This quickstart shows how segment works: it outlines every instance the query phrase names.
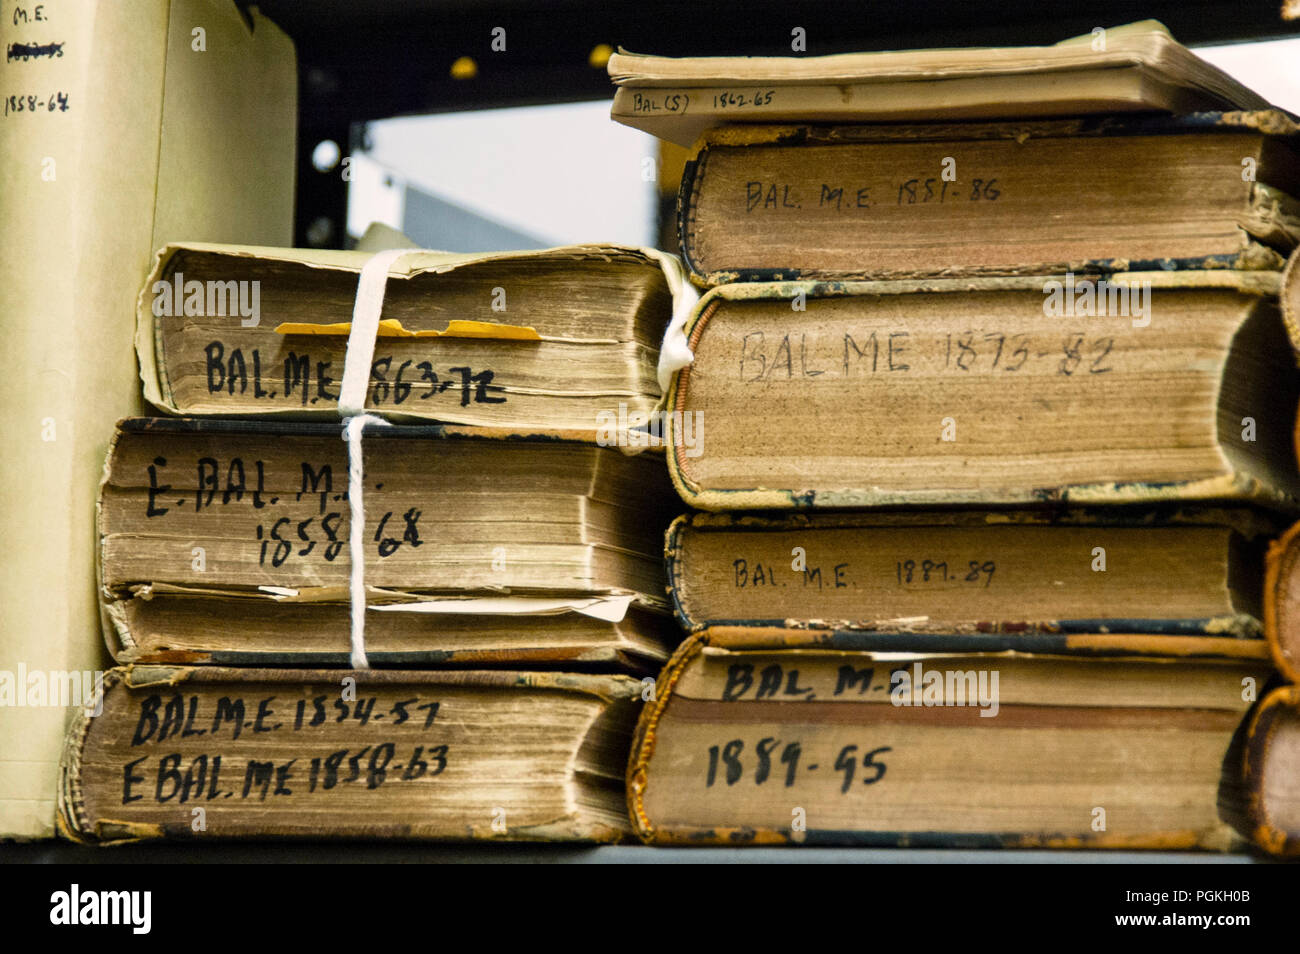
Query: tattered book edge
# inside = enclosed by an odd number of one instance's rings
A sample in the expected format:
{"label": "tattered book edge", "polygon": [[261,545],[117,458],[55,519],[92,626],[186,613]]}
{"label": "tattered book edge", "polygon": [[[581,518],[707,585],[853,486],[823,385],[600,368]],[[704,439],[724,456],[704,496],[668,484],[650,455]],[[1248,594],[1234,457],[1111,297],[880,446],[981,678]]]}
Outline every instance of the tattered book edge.
{"label": "tattered book edge", "polygon": [[[359,274],[372,252],[298,249],[188,242],[167,244],[155,252],[153,265],[138,298],[135,343],[144,397],[153,406],[168,413],[213,416],[327,417],[337,412],[331,408],[276,408],[255,412],[182,410],[175,404],[161,359],[161,322],[152,314],[152,290],[177,252],[184,250],[266,260]],[[687,280],[679,258],[656,249],[595,243],[534,250],[485,253],[454,253],[426,250],[412,253],[390,268],[389,278],[407,279],[425,273],[439,274],[488,262],[535,259],[607,260],[614,256],[639,260],[662,271],[674,305],[674,311],[689,311],[697,294]],[[436,416],[385,411],[385,416],[397,421],[436,421]],[[559,432],[593,443],[598,428]]]}
{"label": "tattered book edge", "polygon": [[[116,820],[108,818],[92,819],[87,814],[80,768],[95,709],[103,705],[103,696],[119,682],[130,690],[187,683],[288,683],[335,682],[338,670],[279,670],[132,665],[107,671],[95,697],[70,724],[60,765],[56,827],[59,834],[71,841],[107,847],[169,837],[158,824]],[[373,683],[388,684],[447,685],[475,688],[520,688],[578,693],[598,698],[606,707],[593,718],[592,726],[617,703],[640,699],[643,683],[629,676],[542,672],[370,670],[351,673],[361,685]],[[533,841],[567,840],[602,842],[622,840],[625,833],[593,821],[579,832],[576,818],[555,820],[512,833],[512,840]],[[569,780],[576,778],[576,766],[569,766]]]}

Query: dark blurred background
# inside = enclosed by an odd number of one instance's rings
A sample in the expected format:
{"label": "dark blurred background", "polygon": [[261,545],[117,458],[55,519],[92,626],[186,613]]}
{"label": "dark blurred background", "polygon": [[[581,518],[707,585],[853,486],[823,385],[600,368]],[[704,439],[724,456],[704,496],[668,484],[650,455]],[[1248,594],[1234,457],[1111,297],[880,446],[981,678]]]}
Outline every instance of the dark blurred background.
{"label": "dark blurred background", "polygon": [[[1300,110],[1300,39],[1235,52],[1227,45],[1296,36],[1300,21],[1283,19],[1284,0],[1163,0],[1157,2],[1014,0],[989,3],[949,0],[710,3],[562,0],[263,0],[255,4],[291,35],[297,44],[300,70],[299,172],[296,240],[299,245],[349,247],[372,218],[402,229],[423,245],[470,250],[532,246],[582,240],[611,240],[672,246],[666,222],[681,158],[633,130],[599,128],[601,108],[613,95],[603,64],[611,48],[667,55],[790,55],[791,29],[806,30],[807,55],[924,47],[1044,44],[1141,19],[1159,19],[1180,39],[1283,107]],[[408,119],[392,125],[378,120],[489,110],[463,122]],[[537,115],[509,108],[589,103],[560,109]]]}

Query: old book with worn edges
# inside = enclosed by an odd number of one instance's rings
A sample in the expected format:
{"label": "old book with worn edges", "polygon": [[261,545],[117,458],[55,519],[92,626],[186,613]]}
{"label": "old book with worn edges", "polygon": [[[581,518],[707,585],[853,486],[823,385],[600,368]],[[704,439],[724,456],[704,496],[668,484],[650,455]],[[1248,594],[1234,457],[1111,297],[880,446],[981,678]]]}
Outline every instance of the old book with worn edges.
{"label": "old book with worn edges", "polygon": [[1249,112],[936,125],[816,126],[742,126],[710,130],[698,143],[683,175],[678,211],[682,253],[694,279],[706,285],[738,280],[872,278],[1189,268],[1279,269],[1300,235],[1300,171],[1295,120],[1279,110]]}
{"label": "old book with worn edges", "polygon": [[629,735],[643,696],[642,682],[625,676],[501,671],[321,670],[138,666],[110,670],[95,705],[83,711],[68,735],[59,794],[59,829],[74,840],[113,843],[158,839],[301,838],[619,841],[630,831],[622,782]]}
{"label": "old book with worn edges", "polygon": [[[468,254],[416,250],[391,265],[366,399],[367,407],[394,420],[430,420],[592,437],[603,425],[645,419],[662,397],[655,370],[659,343],[685,285],[677,258],[653,250],[594,245],[519,252]],[[186,244],[163,247],[139,297],[136,341],[146,399],[163,410],[191,415],[327,417],[335,412],[360,268],[371,258],[368,252]]]}
{"label": "old book with worn edges", "polygon": [[1300,622],[1296,621],[1300,604],[1300,524],[1295,524],[1270,545],[1267,552],[1264,587],[1264,631],[1276,667],[1291,684],[1277,688],[1264,699],[1250,727],[1246,753],[1246,775],[1249,795],[1248,810],[1252,836],[1259,847],[1277,855],[1300,856],[1300,685]]}
{"label": "old book with worn edges", "polygon": [[1122,112],[1258,109],[1268,105],[1261,97],[1175,41],[1160,22],[1148,20],[1092,32],[1051,46],[933,49],[810,56],[674,58],[619,52],[610,57],[608,71],[617,88],[612,110],[613,119],[687,147],[706,129],[730,123],[900,121],[1043,117]]}
{"label": "old book with worn edges", "polygon": [[1286,856],[1300,856],[1300,687],[1295,684],[1300,678],[1300,625],[1297,621],[1297,609],[1300,605],[1300,571],[1296,568],[1300,551],[1300,524],[1296,524],[1270,545],[1267,553],[1264,592],[1264,631],[1276,667],[1291,684],[1277,688],[1264,699],[1250,727],[1246,755],[1246,775],[1248,786],[1248,815],[1255,844],[1271,853]]}
{"label": "old book with worn edges", "polygon": [[1074,658],[1008,653],[919,654],[842,651],[820,645],[807,633],[803,645],[754,642],[748,634],[704,631],[684,642],[661,675],[638,723],[627,779],[630,811],[639,836],[651,844],[829,844],[990,847],[1233,849],[1245,844],[1248,828],[1242,770],[1243,722],[1272,670],[1259,658],[1185,660],[1176,658]]}
{"label": "old book with worn edges", "polygon": [[1273,854],[1292,857],[1300,856],[1300,686],[1291,684],[1276,688],[1263,699],[1250,723],[1245,748],[1245,777],[1247,797],[1247,817],[1252,837],[1259,847]]}
{"label": "old book with worn edges", "polygon": [[[664,601],[662,533],[679,508],[659,457],[577,441],[430,425],[367,429],[363,443],[368,651],[376,661],[406,664],[537,664],[638,662],[642,666],[659,664],[676,638]],[[123,420],[111,445],[100,496],[98,553],[103,607],[110,646],[121,661],[334,664],[346,660],[349,647],[349,513],[346,445],[337,424],[159,418]]]}
{"label": "old book with worn edges", "polygon": [[53,835],[58,761],[69,712],[61,703],[77,676],[89,677],[105,663],[99,631],[92,541],[96,487],[114,421],[142,410],[132,338],[136,299],[156,248],[176,239],[285,244],[292,239],[298,76],[292,40],[254,8],[221,0],[44,0],[7,6],[0,27],[6,54],[0,66],[5,103],[0,149],[0,305],[8,370],[0,378],[6,445],[0,461],[0,692],[17,690],[17,698],[0,708],[0,838],[39,838]]}
{"label": "old book with worn edges", "polygon": [[1264,630],[1278,668],[1290,682],[1300,682],[1300,523],[1292,526],[1268,547],[1265,565],[1263,603]]}
{"label": "old book with worn edges", "polygon": [[[682,515],[669,528],[665,550],[670,595],[678,621],[689,631],[723,627],[754,627],[819,634],[859,648],[953,651],[1001,648],[1040,652],[1153,652],[1170,637],[1198,636],[1206,654],[1223,642],[1251,641],[1263,652],[1261,572],[1266,539],[1276,532],[1276,524],[1249,510],[1113,508],[1056,512],[970,510],[793,514],[783,517],[729,513]],[[1168,646],[1196,645],[1196,640],[1174,639]]]}
{"label": "old book with worn edges", "polygon": [[[775,282],[723,285],[704,295],[683,331],[693,360],[677,372],[668,395],[669,470],[684,501],[701,509],[807,509],[894,505],[1157,504],[1178,501],[1250,502],[1293,513],[1300,498],[1293,434],[1297,402],[1296,358],[1278,311],[1278,272],[1224,271],[1132,273],[1107,279],[1072,275],[855,283]],[[706,422],[708,438],[689,447],[675,435]]]}

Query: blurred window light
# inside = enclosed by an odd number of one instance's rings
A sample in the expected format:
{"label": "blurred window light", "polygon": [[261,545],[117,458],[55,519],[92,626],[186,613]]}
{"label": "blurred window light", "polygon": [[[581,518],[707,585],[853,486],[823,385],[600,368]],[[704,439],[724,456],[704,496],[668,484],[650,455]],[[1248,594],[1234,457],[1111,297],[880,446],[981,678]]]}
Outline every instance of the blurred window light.
{"label": "blurred window light", "polygon": [[369,124],[370,151],[353,159],[350,182],[348,232],[356,239],[371,221],[379,221],[403,231],[420,245],[457,251],[480,251],[598,242],[651,245],[657,233],[658,202],[654,175],[644,175],[658,163],[658,142],[652,137],[610,120],[608,100],[591,102],[452,113],[387,120]]}

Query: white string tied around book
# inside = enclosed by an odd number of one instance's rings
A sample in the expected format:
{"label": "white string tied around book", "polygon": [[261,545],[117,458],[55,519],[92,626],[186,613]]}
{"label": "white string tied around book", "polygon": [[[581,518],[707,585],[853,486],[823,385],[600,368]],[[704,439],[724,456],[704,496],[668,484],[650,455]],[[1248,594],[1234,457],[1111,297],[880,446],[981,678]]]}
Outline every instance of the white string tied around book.
{"label": "white string tied around book", "polygon": [[365,670],[370,668],[365,649],[365,618],[366,608],[364,537],[365,530],[364,477],[362,434],[366,426],[389,426],[389,422],[378,416],[366,412],[365,405],[379,325],[390,267],[400,258],[421,249],[402,248],[378,252],[367,261],[360,272],[344,362],[344,371],[338,398],[338,411],[343,420],[343,438],[348,446],[349,545],[350,564],[349,590],[351,642],[350,662],[353,669]]}

